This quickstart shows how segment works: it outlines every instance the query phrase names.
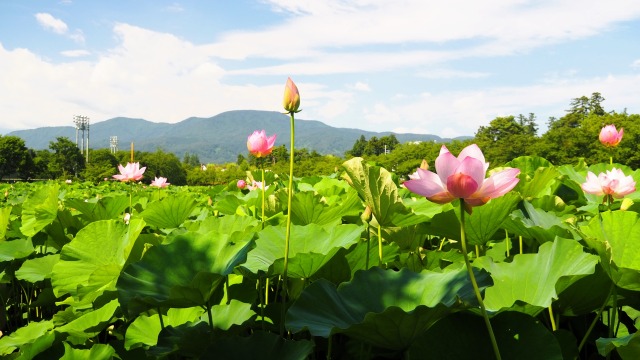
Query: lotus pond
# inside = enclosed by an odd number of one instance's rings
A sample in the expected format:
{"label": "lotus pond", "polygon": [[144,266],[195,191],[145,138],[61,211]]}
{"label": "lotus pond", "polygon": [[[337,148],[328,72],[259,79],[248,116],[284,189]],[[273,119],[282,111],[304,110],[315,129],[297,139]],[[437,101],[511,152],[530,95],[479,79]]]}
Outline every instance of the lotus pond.
{"label": "lotus pond", "polygon": [[[440,206],[408,191],[392,172],[354,157],[336,175],[294,179],[291,206],[287,202],[288,176],[266,172],[264,202],[261,190],[239,190],[235,183],[224,186],[155,188],[109,181],[99,184],[54,182],[1,184],[0,223],[0,356],[10,359],[158,359],[163,358],[264,359],[495,359],[490,338],[461,252],[459,200]],[[467,214],[464,225],[473,271],[503,359],[640,359],[640,220],[640,195],[638,191],[604,205],[603,197],[585,193],[581,187],[590,171],[597,174],[616,167],[640,182],[640,172],[617,164],[572,165],[556,166],[539,157],[519,157],[506,165],[521,170],[516,188]],[[287,264],[285,268],[286,217],[290,212],[291,222]]]}

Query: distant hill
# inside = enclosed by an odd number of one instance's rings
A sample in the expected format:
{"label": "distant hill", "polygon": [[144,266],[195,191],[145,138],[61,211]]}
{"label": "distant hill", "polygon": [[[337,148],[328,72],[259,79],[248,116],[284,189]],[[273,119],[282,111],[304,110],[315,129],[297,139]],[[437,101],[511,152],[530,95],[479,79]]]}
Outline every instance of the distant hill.
{"label": "distant hill", "polygon": [[[109,148],[109,140],[111,136],[117,136],[119,150],[128,150],[132,141],[136,150],[153,152],[159,149],[176,154],[181,160],[185,153],[197,154],[202,162],[211,163],[235,162],[238,154],[247,154],[246,139],[253,131],[265,129],[268,135],[277,134],[276,146],[283,145],[289,147],[290,132],[288,115],[277,112],[246,110],[225,112],[209,118],[192,117],[174,124],[153,122],[141,119],[119,117],[91,124],[89,144],[92,149]],[[319,121],[296,119],[296,148],[304,147],[322,154],[344,155],[345,151],[350,150],[357,139],[363,134],[368,140],[373,136],[380,137],[392,134],[392,132],[373,132],[350,128],[337,128],[329,126]],[[74,126],[63,126],[14,131],[8,134],[24,139],[27,147],[35,149],[47,149],[50,142],[61,136],[68,137],[71,141],[75,141],[76,131]],[[418,141],[429,141],[446,142],[451,140],[434,135],[414,134],[395,134],[399,142]]]}

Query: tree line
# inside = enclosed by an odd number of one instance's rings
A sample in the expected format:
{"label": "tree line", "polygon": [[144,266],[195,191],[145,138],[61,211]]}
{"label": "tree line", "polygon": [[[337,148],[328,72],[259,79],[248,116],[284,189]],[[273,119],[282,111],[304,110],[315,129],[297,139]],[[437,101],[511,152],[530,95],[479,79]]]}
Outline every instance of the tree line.
{"label": "tree line", "polygon": [[[476,143],[482,150],[491,167],[499,166],[517,157],[527,155],[542,157],[557,165],[567,164],[607,162],[611,155],[617,162],[635,168],[640,168],[640,115],[606,111],[603,105],[604,99],[600,93],[595,92],[589,97],[583,96],[572,100],[566,113],[560,118],[550,117],[547,122],[548,130],[539,136],[536,114],[499,117],[493,119],[488,125],[479,127],[473,138],[462,141],[457,140],[447,143],[447,147],[455,154],[469,144]],[[0,136],[0,179],[8,177],[22,179],[65,179],[78,178],[95,182],[104,181],[117,172],[117,166],[131,161],[131,154],[127,150],[111,153],[109,149],[90,149],[88,164],[76,144],[67,138],[59,137],[50,143],[48,149],[38,150],[28,149],[21,138],[14,136]],[[134,152],[134,160],[147,167],[144,181],[149,182],[156,176],[167,177],[173,185],[207,185],[228,183],[246,177],[247,171],[263,168],[268,169],[277,174],[288,172],[289,152],[283,144],[275,147],[270,155],[264,158],[256,158],[250,154],[239,154],[235,163],[202,165],[197,155],[186,153],[181,161],[176,155],[159,149],[155,152]],[[438,155],[442,144],[433,142],[415,142],[401,144],[393,134],[387,136],[366,138],[361,136],[343,158],[323,154],[304,148],[294,150],[295,176],[329,175],[337,171],[345,159],[358,156],[376,162],[401,176],[406,176],[419,167],[423,159],[433,161]],[[624,128],[625,134],[622,142],[616,148],[605,148],[599,144],[598,135],[601,128],[609,123]]]}

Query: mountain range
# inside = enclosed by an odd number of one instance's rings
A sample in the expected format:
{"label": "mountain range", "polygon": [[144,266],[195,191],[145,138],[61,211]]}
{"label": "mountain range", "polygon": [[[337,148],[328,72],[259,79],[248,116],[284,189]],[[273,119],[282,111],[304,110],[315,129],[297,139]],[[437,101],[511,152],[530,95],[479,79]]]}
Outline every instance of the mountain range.
{"label": "mountain range", "polygon": [[[181,159],[185,153],[196,154],[203,163],[218,163],[235,162],[239,154],[247,155],[246,140],[254,130],[265,130],[268,136],[277,135],[276,146],[284,145],[289,149],[290,137],[290,120],[288,115],[277,112],[250,110],[238,110],[225,112],[209,118],[192,117],[177,123],[157,123],[142,119],[119,117],[90,124],[89,148],[110,148],[110,137],[117,136],[119,150],[128,150],[133,142],[136,150],[153,152],[159,149],[173,153]],[[306,148],[322,154],[344,155],[345,151],[350,150],[357,139],[363,134],[366,139],[394,134],[400,143],[412,141],[427,141],[446,142],[451,140],[434,135],[422,134],[398,134],[390,132],[373,132],[350,128],[336,128],[315,120],[295,119],[295,148]],[[28,148],[39,149],[47,149],[50,142],[59,137],[66,137],[73,141],[77,138],[75,126],[59,126],[13,131],[6,135],[18,136],[24,140]]]}

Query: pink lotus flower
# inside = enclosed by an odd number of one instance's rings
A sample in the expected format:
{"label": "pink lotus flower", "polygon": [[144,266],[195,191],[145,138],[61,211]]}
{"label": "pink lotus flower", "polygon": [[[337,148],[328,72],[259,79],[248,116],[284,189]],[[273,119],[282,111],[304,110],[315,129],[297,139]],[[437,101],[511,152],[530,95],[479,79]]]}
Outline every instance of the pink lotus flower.
{"label": "pink lotus flower", "polygon": [[636,190],[635,186],[636,184],[632,177],[633,176],[625,176],[622,170],[614,168],[612,170],[601,173],[597,176],[592,172],[588,172],[585,183],[581,184],[581,188],[588,193],[600,196],[604,195],[611,196],[615,198],[621,198],[628,194],[632,193]]}
{"label": "pink lotus flower", "polygon": [[171,184],[167,182],[168,179],[164,177],[155,177],[155,178],[151,183],[150,185],[153,186],[160,188],[164,188]]}
{"label": "pink lotus flower", "polygon": [[601,129],[601,131],[599,135],[599,139],[601,143],[607,147],[613,147],[617,146],[620,142],[623,136],[623,128],[618,132],[615,125],[607,125]]}
{"label": "pink lotus flower", "polygon": [[404,185],[412,192],[424,196],[429,200],[441,204],[448,203],[458,198],[464,200],[465,207],[469,213],[473,206],[480,206],[486,203],[491,199],[499,197],[512,190],[519,181],[517,177],[520,172],[517,168],[508,169],[492,174],[489,178],[485,177],[489,164],[485,162],[484,155],[475,143],[463,149],[457,158],[443,145],[435,163],[436,173],[420,168],[410,176],[411,180],[405,181]]}
{"label": "pink lotus flower", "polygon": [[289,113],[293,113],[297,112],[300,105],[300,97],[298,89],[294,82],[288,77],[284,93],[283,105],[285,110]]}
{"label": "pink lotus flower", "polygon": [[[262,182],[253,181],[251,185],[247,185],[247,189],[250,190],[262,189],[263,185]],[[263,189],[265,190],[268,189],[269,186],[267,186]]]}
{"label": "pink lotus flower", "polygon": [[254,131],[248,138],[247,143],[247,147],[250,153],[257,157],[263,157],[268,155],[272,152],[274,144],[276,139],[276,135],[269,137],[266,136],[265,129],[260,131]]}
{"label": "pink lotus flower", "polygon": [[245,181],[241,179],[237,181],[237,187],[242,190],[243,188],[244,190],[247,185]]}
{"label": "pink lotus flower", "polygon": [[123,165],[118,165],[118,168],[121,174],[113,175],[113,178],[125,182],[133,180],[133,181],[137,181],[143,178],[143,174],[147,168],[145,167],[140,168],[140,164],[138,162],[134,163],[127,163],[126,167],[121,166]]}

